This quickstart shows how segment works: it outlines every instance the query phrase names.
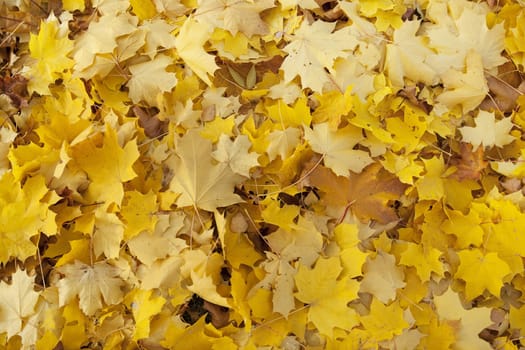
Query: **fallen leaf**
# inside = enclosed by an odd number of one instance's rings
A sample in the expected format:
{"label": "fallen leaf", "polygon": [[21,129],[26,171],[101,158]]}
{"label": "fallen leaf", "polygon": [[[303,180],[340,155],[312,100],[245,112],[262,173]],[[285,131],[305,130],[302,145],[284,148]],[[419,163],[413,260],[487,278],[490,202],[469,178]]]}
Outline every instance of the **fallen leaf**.
{"label": "fallen leaf", "polygon": [[380,164],[374,163],[365,168],[360,174],[350,173],[349,177],[337,176],[329,169],[322,166],[318,166],[309,174],[308,179],[310,185],[315,187],[322,191],[321,199],[327,207],[335,207],[340,215],[344,215],[346,208],[350,208],[353,214],[357,216],[361,221],[365,222],[371,219],[375,220],[382,224],[386,224],[398,220],[399,218],[394,209],[388,206],[388,202],[399,199],[407,186],[399,181],[396,177],[384,170]]}
{"label": "fallen leaf", "polygon": [[86,315],[91,316],[103,307],[102,300],[109,305],[117,304],[123,300],[123,292],[120,288],[124,285],[124,281],[119,277],[119,269],[104,262],[97,262],[92,266],[76,261],[75,263],[64,265],[58,270],[66,276],[58,282],[59,298],[59,304],[62,306],[70,302],[76,296],[78,296],[80,308]]}
{"label": "fallen leaf", "polygon": [[395,299],[396,297],[397,289],[405,287],[404,276],[403,269],[396,265],[395,257],[393,255],[381,252],[374,258],[369,258],[363,268],[364,276],[360,286],[360,292],[370,293],[381,302],[386,304]]}
{"label": "fallen leaf", "polygon": [[484,158],[484,147],[478,147],[474,152],[472,144],[462,142],[460,145],[460,152],[459,157],[452,158],[450,165],[456,166],[458,170],[448,177],[459,181],[470,180],[479,180],[484,169],[488,166],[488,162]]}
{"label": "fallen leaf", "polygon": [[213,211],[217,208],[226,206],[243,201],[234,191],[235,185],[242,180],[241,176],[233,173],[229,166],[225,163],[213,164],[211,142],[199,136],[199,131],[193,129],[177,141],[177,156],[174,160],[173,164],[173,168],[176,174],[170,184],[170,190],[181,195],[176,202],[178,206],[182,207],[191,206],[209,211]]}

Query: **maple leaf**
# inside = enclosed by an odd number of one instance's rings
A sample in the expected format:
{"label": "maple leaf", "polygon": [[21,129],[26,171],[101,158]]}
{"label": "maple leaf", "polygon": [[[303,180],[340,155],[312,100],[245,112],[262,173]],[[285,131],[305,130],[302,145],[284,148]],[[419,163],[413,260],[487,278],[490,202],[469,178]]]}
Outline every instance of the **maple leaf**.
{"label": "maple leaf", "polygon": [[458,252],[460,263],[454,277],[462,279],[466,282],[465,291],[465,296],[469,301],[480,295],[486,290],[498,297],[500,294],[500,290],[503,285],[503,278],[508,275],[511,271],[507,263],[499,257],[497,253],[491,252],[484,254],[479,249],[463,250]]}
{"label": "maple leaf", "polygon": [[128,239],[133,237],[145,230],[151,232],[153,232],[158,218],[154,214],[157,210],[156,195],[152,192],[148,192],[146,195],[136,191],[130,191],[126,193],[123,205],[121,210],[121,214],[126,223],[124,234]]}
{"label": "maple leaf", "polygon": [[369,314],[361,317],[360,320],[365,329],[373,335],[377,341],[392,339],[394,335],[401,334],[404,329],[410,327],[403,314],[403,310],[397,301],[393,302],[388,306],[374,298],[370,306],[370,310]]}
{"label": "maple leaf", "polygon": [[282,100],[278,100],[277,103],[269,105],[266,108],[268,112],[269,117],[273,120],[284,125],[291,127],[299,127],[303,125],[310,125],[312,118],[310,113],[310,109],[305,98],[299,98],[292,107],[288,105]]}
{"label": "maple leaf", "polygon": [[124,225],[115,213],[108,213],[98,209],[95,214],[95,218],[92,230],[88,231],[87,234],[92,234],[92,244],[94,255],[98,257],[103,254],[108,258],[118,258],[120,249],[120,244],[124,236]]}
{"label": "maple leaf", "polygon": [[424,159],[423,162],[425,166],[426,173],[424,177],[422,177],[416,181],[416,187],[418,190],[419,198],[421,199],[438,200],[442,198],[445,192],[443,179],[442,178],[445,168],[443,160],[441,157],[435,157],[428,159]]}
{"label": "maple leaf", "polygon": [[275,225],[287,231],[291,231],[292,229],[297,228],[297,219],[299,215],[300,211],[299,207],[295,205],[289,205],[280,203],[278,200],[267,197],[260,203],[266,207],[261,211],[261,215],[265,222]]}
{"label": "maple leaf", "polygon": [[72,147],[72,155],[79,167],[85,171],[91,181],[88,190],[88,196],[94,201],[105,201],[106,206],[114,202],[120,204],[124,195],[123,182],[129,181],[137,176],[132,167],[139,156],[136,140],[128,141],[122,148],[117,140],[117,134],[111,126],[107,125],[102,147],[98,147],[94,140],[89,139]]}
{"label": "maple leaf", "polygon": [[395,221],[398,217],[394,210],[387,206],[388,201],[398,199],[402,194],[406,186],[393,176],[382,168],[380,164],[374,163],[366,168],[359,174],[351,173],[349,177],[336,176],[332,171],[325,167],[319,166],[311,172],[308,178],[310,185],[314,186],[325,193],[321,198],[328,207],[336,208],[337,215],[342,215],[346,210],[349,207],[353,214],[363,221],[367,221],[373,219],[383,224]]}
{"label": "maple leaf", "polygon": [[269,31],[268,25],[260,18],[260,13],[264,10],[275,6],[273,0],[257,0],[253,1],[243,0],[199,0],[197,10],[194,15],[198,21],[211,26],[227,30],[234,35],[238,32],[243,32],[246,36],[251,37],[256,34],[261,35],[267,34]]}
{"label": "maple leaf", "polygon": [[[468,180],[479,180],[483,170],[488,166],[488,162],[484,160],[484,147],[478,147],[474,152],[472,141],[470,144],[462,142],[460,145],[460,158],[453,158],[451,161],[451,165],[455,165],[457,167],[457,171],[448,177],[461,181]],[[462,128],[458,129],[463,133]]]}
{"label": "maple leaf", "polygon": [[[487,350],[492,349],[489,343],[481,339],[478,335],[485,327],[489,326],[491,322],[490,317],[491,309],[486,307],[480,307],[467,310],[462,305],[460,297],[449,288],[444,294],[434,297],[434,303],[436,307],[436,312],[440,319],[454,321],[459,320],[459,326],[454,327],[456,330],[456,340],[454,346],[460,350],[467,350],[473,348]],[[477,276],[479,277],[487,277],[486,276]]]}
{"label": "maple leaf", "polygon": [[210,86],[212,85],[211,81],[208,75],[212,75],[219,67],[215,62],[214,57],[206,52],[203,47],[209,36],[209,31],[207,26],[199,23],[192,19],[190,19],[185,21],[176,38],[175,44],[178,54],[184,61],[195,73],[203,81]]}
{"label": "maple leaf", "polygon": [[58,20],[52,13],[45,22],[41,23],[38,35],[30,34],[29,47],[31,56],[37,60],[36,64],[31,66],[27,74],[30,79],[28,83],[28,89],[30,92],[34,91],[42,95],[50,94],[48,85],[60,78],[63,71],[72,67],[75,62],[67,56],[73,49],[73,42],[67,38],[64,28],[60,28]]}
{"label": "maple leaf", "polygon": [[433,68],[425,62],[426,58],[434,52],[425,45],[424,38],[415,34],[421,26],[421,21],[405,21],[400,28],[395,31],[393,37],[393,43],[387,45],[387,50],[385,60],[385,68],[388,72],[389,78],[394,86],[401,87],[405,86],[404,77],[416,82],[420,81],[431,85],[435,83],[437,79],[437,74]]}
{"label": "maple leaf", "polygon": [[33,277],[28,276],[26,272],[22,270],[17,270],[12,276],[11,285],[4,282],[0,282],[0,326],[1,332],[7,332],[7,337],[9,338],[23,330],[23,322],[35,312],[35,307],[40,295],[34,290],[33,283]]}
{"label": "maple leaf", "polygon": [[97,262],[92,266],[76,261],[75,263],[62,266],[58,270],[66,276],[57,283],[59,291],[59,304],[62,306],[70,302],[78,294],[80,307],[85,314],[89,316],[93,315],[103,307],[102,299],[109,305],[117,304],[123,300],[123,293],[121,289],[124,285],[124,281],[119,278],[119,269],[104,262]]}
{"label": "maple leaf", "polygon": [[361,172],[365,167],[373,162],[368,153],[361,150],[353,150],[354,146],[363,139],[362,130],[350,125],[342,129],[334,131],[330,130],[329,122],[313,125],[313,131],[309,128],[304,128],[305,138],[309,143],[314,151],[323,155],[323,160],[325,165],[333,170],[336,175],[341,176],[347,176],[350,171],[357,173]]}
{"label": "maple leaf", "polygon": [[429,46],[439,52],[434,56],[429,57],[428,63],[441,73],[451,67],[461,70],[464,63],[464,58],[468,55],[470,50],[473,50],[480,55],[482,62],[484,68],[489,70],[498,66],[507,60],[501,54],[504,48],[505,31],[502,23],[496,24],[489,29],[486,23],[486,13],[472,9],[465,6],[458,18],[452,18],[453,26],[449,26],[441,24],[437,24],[426,27],[426,34],[430,40]]}
{"label": "maple leaf", "polygon": [[233,172],[246,177],[250,176],[249,172],[251,168],[259,165],[258,160],[259,155],[254,152],[249,152],[251,145],[251,143],[246,135],[239,135],[233,142],[227,135],[221,135],[217,144],[217,150],[213,151],[212,156],[219,162],[227,163]]}
{"label": "maple leaf", "polygon": [[[272,248],[272,251],[278,252],[282,260],[289,261],[299,259],[304,265],[309,266],[314,263],[322,249],[323,243],[323,239],[321,234],[314,224],[313,220],[305,216],[299,216],[297,223],[293,225],[289,231],[281,228],[266,237],[267,241]],[[294,212],[292,209],[288,212]]]}
{"label": "maple leaf", "polygon": [[167,66],[172,63],[172,59],[168,56],[159,54],[153,60],[129,66],[131,77],[127,84],[129,90],[129,96],[134,103],[138,103],[142,100],[146,101],[149,105],[156,106],[157,95],[163,92],[169,92],[176,85],[177,81],[174,73],[170,73],[166,71]]}
{"label": "maple leaf", "polygon": [[395,299],[397,289],[405,286],[403,270],[396,266],[395,260],[395,256],[381,252],[373,259],[369,258],[364,267],[364,279],[361,281],[360,292],[366,292],[370,293],[383,303],[387,303]]}
{"label": "maple leaf", "polygon": [[154,290],[147,290],[135,289],[125,297],[125,302],[131,309],[135,322],[135,328],[133,334],[133,339],[136,340],[146,338],[150,335],[150,324],[152,317],[160,312],[166,301],[162,296],[154,295]]}
{"label": "maple leaf", "polygon": [[75,41],[75,47],[73,52],[73,56],[75,63],[75,68],[79,76],[86,78],[90,78],[98,74],[105,76],[114,67],[115,63],[112,59],[107,59],[109,67],[105,67],[95,64],[97,58],[102,58],[104,54],[111,55],[116,48],[118,38],[129,34],[136,30],[138,18],[129,14],[116,14],[112,13],[112,15],[107,15],[100,17],[98,21],[90,23],[89,28],[84,32]]}
{"label": "maple leaf", "polygon": [[346,27],[334,32],[335,23],[328,23],[321,21],[316,21],[309,25],[305,19],[300,26],[296,31],[290,43],[282,49],[288,54],[281,67],[284,73],[284,77],[286,82],[293,80],[296,76],[300,76],[303,88],[309,87],[316,92],[322,92],[324,84],[330,81],[325,68],[331,69],[336,58],[341,57],[346,57],[350,51],[354,50],[358,43]]}
{"label": "maple leaf", "polygon": [[[180,213],[172,213],[169,215],[163,215],[156,218],[156,225],[153,233],[144,231],[127,242],[128,247],[135,257],[136,257],[146,265],[151,266],[156,260],[165,258],[169,256],[176,255],[186,247],[186,243],[183,239],[176,237],[178,232],[184,225],[184,216]],[[163,278],[155,278],[160,281]]]}
{"label": "maple leaf", "polygon": [[288,158],[288,156],[292,153],[294,149],[300,142],[301,131],[297,128],[287,128],[283,130],[274,130],[268,135],[269,143],[266,149],[270,161],[276,159],[279,155],[283,160]]}
{"label": "maple leaf", "polygon": [[352,278],[362,275],[362,267],[366,260],[368,255],[359,249],[358,245],[360,242],[358,235],[359,234],[357,225],[353,225],[346,223],[340,223],[334,230],[335,240],[340,248],[340,257],[343,269],[343,275],[347,275]]}
{"label": "maple leaf", "polygon": [[295,301],[293,293],[295,286],[295,282],[294,277],[298,271],[289,262],[279,258],[279,257],[272,253],[267,253],[267,260],[261,263],[261,267],[263,267],[266,274],[263,279],[253,286],[249,293],[251,295],[260,288],[271,289],[273,293],[271,301],[273,312],[277,312],[286,317],[288,317],[290,313],[295,307]]}
{"label": "maple leaf", "polygon": [[152,60],[157,53],[157,49],[160,47],[167,49],[175,47],[175,37],[171,33],[174,29],[174,27],[163,20],[159,19],[153,19],[144,22],[139,28],[146,33],[144,49],[146,53]]}
{"label": "maple leaf", "polygon": [[461,105],[463,113],[467,113],[477,107],[483,100],[489,91],[487,85],[483,70],[482,60],[480,55],[474,51],[469,51],[466,56],[465,61],[465,72],[458,71],[451,69],[442,74],[442,79],[446,89],[437,97],[437,101],[442,103],[451,108],[457,105]]}
{"label": "maple leaf", "polygon": [[496,121],[494,113],[480,110],[475,119],[476,127],[465,126],[458,129],[462,135],[462,140],[472,145],[473,149],[477,149],[481,144],[484,147],[489,147],[493,146],[502,147],[514,141],[516,139],[509,133],[513,126],[511,118],[504,118],[498,121]]}
{"label": "maple leaf", "polygon": [[357,324],[357,315],[355,311],[347,307],[348,303],[357,297],[358,283],[353,280],[337,280],[342,270],[339,258],[335,257],[327,259],[319,258],[312,270],[300,264],[295,279],[298,292],[294,296],[299,300],[310,305],[308,313],[308,317],[322,334],[332,337],[334,327],[349,330]]}
{"label": "maple leaf", "polygon": [[[11,172],[3,174],[0,180],[0,244],[2,248],[0,251],[0,263],[7,263],[10,257],[14,257],[22,261],[35,254],[37,248],[31,238],[43,232],[50,236],[56,234],[57,230],[55,219],[56,214],[49,210],[49,206],[56,201],[49,193],[45,183],[45,179],[41,176],[37,176],[27,179],[22,189],[20,183],[16,181]],[[22,218],[20,221],[13,218]]]}
{"label": "maple leaf", "polygon": [[176,173],[170,184],[170,190],[181,195],[176,202],[179,207],[191,206],[209,211],[213,211],[218,207],[226,206],[243,201],[233,190],[236,184],[242,180],[241,176],[233,173],[229,168],[228,164],[222,163],[214,165],[211,158],[212,148],[211,142],[204,139],[200,138],[197,130],[192,130],[177,141],[177,156],[173,162],[173,168]]}
{"label": "maple leaf", "polygon": [[432,247],[426,247],[420,244],[419,244],[409,242],[403,245],[407,246],[401,254],[400,264],[402,265],[415,267],[417,274],[422,281],[426,281],[430,280],[431,274],[433,272],[442,277],[445,271],[443,264],[439,259],[442,254],[442,252]]}
{"label": "maple leaf", "polygon": [[455,235],[457,238],[456,244],[458,248],[465,249],[472,245],[478,247],[483,243],[484,232],[481,226],[481,218],[475,207],[472,207],[466,216],[461,211],[455,210],[447,211],[448,219],[441,224],[441,229],[446,233]]}
{"label": "maple leaf", "polygon": [[230,307],[230,300],[218,293],[217,287],[214,282],[212,276],[205,273],[201,274],[198,272],[191,270],[191,279],[193,283],[186,288],[191,291],[197,294],[204,299],[214,304],[219,305],[226,307]]}

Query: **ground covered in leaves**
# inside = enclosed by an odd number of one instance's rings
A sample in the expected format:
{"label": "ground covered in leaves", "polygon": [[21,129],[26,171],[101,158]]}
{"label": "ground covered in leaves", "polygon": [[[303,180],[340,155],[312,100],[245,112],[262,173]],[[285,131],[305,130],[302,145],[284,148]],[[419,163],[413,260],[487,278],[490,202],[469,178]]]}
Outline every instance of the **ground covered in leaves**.
{"label": "ground covered in leaves", "polygon": [[525,345],[525,221],[523,187],[525,172],[525,82],[525,5],[522,1],[372,0],[353,1],[303,0],[5,0],[0,3],[0,120],[0,346],[9,349],[286,349],[518,349]]}

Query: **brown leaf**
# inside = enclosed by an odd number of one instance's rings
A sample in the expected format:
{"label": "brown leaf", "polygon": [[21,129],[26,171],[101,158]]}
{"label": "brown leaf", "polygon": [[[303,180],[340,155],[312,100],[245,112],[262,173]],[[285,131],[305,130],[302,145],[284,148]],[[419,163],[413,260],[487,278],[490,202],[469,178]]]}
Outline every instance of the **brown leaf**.
{"label": "brown leaf", "polygon": [[3,76],[0,76],[0,94],[4,94],[8,96],[11,100],[14,107],[18,108],[22,105],[27,103],[28,94],[27,90],[27,86],[28,80],[20,75],[17,74],[12,76],[7,75]]}
{"label": "brown leaf", "polygon": [[228,308],[208,302],[208,301],[204,300],[203,309],[207,310],[211,318],[211,322],[216,328],[220,328],[226,326],[229,322],[229,312]]}
{"label": "brown leaf", "polygon": [[460,143],[460,157],[453,158],[451,161],[451,165],[457,166],[457,171],[450,176],[450,178],[455,179],[459,181],[470,180],[480,180],[481,172],[487,167],[488,163],[484,159],[484,147],[478,147],[475,152],[472,150],[473,146],[468,143]]}
{"label": "brown leaf", "polygon": [[516,66],[510,61],[498,67],[498,76],[487,76],[486,78],[490,93],[481,104],[480,108],[484,110],[499,110],[502,112],[511,112],[516,106],[517,98],[524,93],[523,88],[524,88],[523,81]]}
{"label": "brown leaf", "polygon": [[157,117],[158,114],[153,108],[147,109],[137,106],[133,106],[132,110],[135,116],[139,118],[139,125],[144,129],[146,136],[152,138],[156,138],[163,134],[166,131],[168,122],[162,121]]}
{"label": "brown leaf", "polygon": [[359,174],[351,173],[349,177],[337,176],[329,169],[323,166],[319,166],[308,175],[310,185],[315,187],[322,191],[321,200],[327,205],[332,206],[349,207],[354,215],[364,222],[371,220],[375,220],[382,224],[386,224],[398,220],[399,218],[394,209],[388,206],[388,202],[398,199],[404,192],[406,185],[401,183],[396,177],[388,172],[379,164],[379,163],[375,163],[368,166]]}

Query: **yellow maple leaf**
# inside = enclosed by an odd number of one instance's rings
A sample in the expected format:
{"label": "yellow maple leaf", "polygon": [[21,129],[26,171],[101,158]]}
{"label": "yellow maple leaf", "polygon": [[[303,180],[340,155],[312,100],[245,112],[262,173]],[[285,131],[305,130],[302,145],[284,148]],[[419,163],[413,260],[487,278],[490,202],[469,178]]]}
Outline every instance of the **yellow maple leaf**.
{"label": "yellow maple leaf", "polygon": [[151,290],[133,289],[125,298],[125,302],[132,311],[135,322],[135,328],[133,334],[133,339],[137,340],[149,337],[150,335],[150,323],[152,318],[160,312],[166,301],[161,295],[154,295],[155,291]]}
{"label": "yellow maple leaf", "polygon": [[[313,121],[317,124],[328,121],[331,128],[335,128],[339,126],[342,116],[347,115],[351,110],[353,106],[352,100],[353,86],[349,85],[343,93],[337,90],[332,91],[314,96],[319,103],[319,105],[312,114]],[[305,124],[309,125],[309,122]]]}
{"label": "yellow maple leaf", "polygon": [[511,273],[511,269],[507,263],[499,257],[497,253],[491,252],[484,254],[478,249],[464,250],[458,252],[460,263],[454,277],[459,278],[465,281],[465,296],[469,301],[480,295],[487,289],[494,296],[499,297],[504,278]]}
{"label": "yellow maple leaf", "polygon": [[396,265],[395,258],[393,255],[381,252],[373,259],[369,258],[364,267],[364,276],[360,286],[360,292],[366,292],[370,293],[383,303],[387,303],[395,299],[397,288],[403,288],[407,283],[403,281],[405,276],[403,270]]}
{"label": "yellow maple leaf", "polygon": [[461,104],[463,113],[467,113],[479,106],[489,91],[484,74],[482,60],[480,55],[473,51],[469,51],[466,56],[465,61],[465,71],[463,72],[451,69],[446,72],[442,75],[442,79],[445,86],[445,91],[436,97],[436,101],[445,104],[449,109]]}
{"label": "yellow maple leaf", "polygon": [[[494,199],[489,201],[492,215],[495,216],[492,223],[483,222],[489,224],[483,227],[487,233],[487,237],[484,245],[491,251],[497,252],[502,257],[512,255],[521,256],[525,256],[525,238],[520,228],[525,224],[525,216],[523,212],[517,204],[505,199],[497,200]],[[481,210],[486,209],[481,206]]]}
{"label": "yellow maple leaf", "polygon": [[123,280],[119,278],[119,269],[104,262],[98,262],[91,266],[77,261],[73,264],[64,265],[58,269],[65,275],[57,284],[59,291],[59,304],[62,306],[70,302],[74,297],[78,295],[80,307],[85,314],[90,316],[103,307],[102,299],[109,305],[116,304],[122,301],[123,295],[121,288],[124,284]]}
{"label": "yellow maple leaf", "polygon": [[373,298],[370,307],[370,313],[361,317],[360,320],[367,332],[371,334],[376,341],[382,341],[392,339],[394,336],[402,333],[404,329],[409,327],[409,323],[404,319],[403,310],[397,300],[388,305],[383,304],[383,303],[375,298]]}
{"label": "yellow maple leaf", "polygon": [[226,230],[224,240],[225,238],[225,255],[226,259],[234,268],[239,269],[242,263],[247,266],[253,266],[255,262],[263,258],[262,254],[257,250],[255,248],[252,242],[244,234],[232,232],[231,230]]}
{"label": "yellow maple leaf", "polygon": [[73,42],[67,38],[67,32],[64,28],[60,28],[58,20],[53,14],[48,19],[41,24],[38,35],[30,34],[29,48],[31,56],[37,60],[36,64],[31,66],[28,75],[30,79],[28,85],[29,91],[34,91],[42,95],[47,95],[51,94],[48,86],[56,80],[62,77],[61,73],[65,70],[71,68],[75,62],[67,56],[73,49]]}
{"label": "yellow maple leaf", "polygon": [[[446,320],[453,321],[459,321],[459,325],[454,326],[456,330],[455,334],[456,340],[453,347],[462,350],[467,350],[474,349],[487,350],[492,349],[489,343],[480,338],[478,335],[483,329],[491,324],[490,314],[492,309],[485,307],[479,307],[466,310],[462,304],[459,295],[448,289],[444,294],[434,297],[434,303],[436,307],[436,313],[442,323]],[[477,276],[482,278],[487,276]]]}
{"label": "yellow maple leaf", "polygon": [[[249,293],[255,296],[256,291],[260,289],[271,289],[271,301],[272,311],[280,314],[287,318],[290,314],[290,311],[294,310],[296,306],[293,294],[295,287],[294,277],[297,271],[288,261],[281,259],[273,253],[267,253],[267,260],[261,263],[261,266],[266,273],[265,277],[252,287]],[[260,310],[259,313],[267,312],[268,315],[272,313],[267,310]],[[263,299],[265,294],[258,294],[257,298]],[[256,300],[252,299],[252,303]]]}
{"label": "yellow maple leaf", "polygon": [[439,321],[437,318],[433,318],[428,326],[422,327],[425,335],[420,341],[419,346],[424,349],[430,350],[434,350],[449,349],[455,344],[456,340],[456,330],[454,326],[454,322],[446,320]]}
{"label": "yellow maple leaf", "polygon": [[10,285],[4,282],[0,282],[0,328],[2,333],[7,331],[7,337],[9,338],[22,331],[24,327],[23,322],[35,312],[35,307],[39,297],[39,293],[35,292],[33,286],[34,282],[32,277],[28,276],[26,271],[18,270],[11,276],[12,280]]}
{"label": "yellow maple leaf", "polygon": [[159,46],[167,49],[175,47],[175,37],[170,33],[174,30],[174,26],[161,19],[153,19],[148,21],[147,21],[140,26],[141,31],[145,32],[146,36],[145,39],[144,51],[152,60],[156,54],[157,56]]}
{"label": "yellow maple leaf", "polygon": [[283,228],[281,228],[265,237],[273,252],[279,253],[282,259],[286,261],[292,261],[298,259],[304,264],[308,266],[314,263],[322,249],[323,245],[323,237],[315,225],[312,219],[300,215],[296,224],[288,231]]}
{"label": "yellow maple leaf", "polygon": [[[505,31],[502,23],[495,24],[489,29],[487,26],[486,16],[487,10],[481,7],[471,8],[468,6],[460,6],[460,14],[452,13],[452,16],[444,14],[451,17],[441,18],[442,23],[437,23],[426,27],[426,34],[430,40],[429,46],[438,52],[429,58],[428,63],[441,73],[451,67],[463,68],[464,58],[469,55],[469,51],[473,51],[480,56],[484,69],[490,70],[504,63],[506,60],[501,54],[504,48]],[[442,24],[448,20],[453,23],[451,26]]]}
{"label": "yellow maple leaf", "polygon": [[463,142],[466,142],[472,144],[474,150],[478,148],[481,144],[484,147],[489,147],[493,146],[502,147],[514,141],[516,137],[510,135],[510,131],[514,126],[510,117],[505,117],[500,120],[496,120],[495,117],[494,112],[489,112],[480,110],[475,118],[476,127],[465,126],[458,129],[461,133]]}
{"label": "yellow maple leaf", "polygon": [[[522,66],[520,67],[525,67],[525,47],[523,47],[523,43],[520,39],[525,35],[525,13],[521,7],[510,10],[513,15],[515,15],[516,11],[520,11],[516,17],[516,21],[515,25],[510,28],[504,38],[505,48],[507,52],[511,54],[513,61]],[[504,7],[510,8],[515,4],[507,3]]]}
{"label": "yellow maple leaf", "polygon": [[199,0],[197,10],[194,15],[197,20],[202,23],[227,30],[234,35],[241,31],[249,37],[256,34],[261,35],[268,33],[269,29],[267,24],[261,19],[259,13],[264,10],[275,6],[273,0],[259,0],[255,1],[243,0]]}
{"label": "yellow maple leaf", "polygon": [[143,194],[137,191],[129,191],[125,194],[123,206],[120,213],[122,216],[126,224],[124,231],[124,235],[128,239],[132,238],[143,231],[153,232],[158,218],[155,214],[157,207],[156,194],[150,191],[147,194]]}
{"label": "yellow maple leaf", "polygon": [[49,210],[49,206],[55,202],[54,196],[50,196],[43,177],[37,176],[27,179],[23,187],[20,189],[20,183],[14,179],[12,173],[5,173],[0,180],[0,245],[3,247],[0,250],[0,263],[7,263],[11,257],[24,261],[29,257],[35,254],[37,248],[31,238],[43,232],[50,236],[55,235],[57,231],[55,219],[56,214]]}
{"label": "yellow maple leaf", "polygon": [[214,282],[212,276],[205,274],[207,273],[201,274],[195,271],[191,271],[191,278],[193,283],[187,287],[187,289],[197,294],[202,298],[214,304],[226,307],[230,307],[231,300],[219,294],[217,287]]}
{"label": "yellow maple leaf", "polygon": [[200,131],[200,135],[205,138],[215,143],[220,139],[222,135],[229,136],[233,136],[233,129],[235,125],[235,118],[233,115],[226,118],[217,117],[210,121],[206,123],[202,130]]}
{"label": "yellow maple leaf", "polygon": [[329,123],[324,123],[313,125],[313,130],[309,128],[304,127],[305,138],[311,146],[314,151],[324,156],[323,160],[325,165],[333,170],[336,175],[341,176],[348,176],[350,171],[357,173],[361,172],[365,167],[373,162],[368,152],[361,150],[353,150],[354,146],[363,139],[362,130],[356,127],[350,125],[342,129],[334,130],[330,130]]}
{"label": "yellow maple leaf", "polygon": [[443,264],[439,259],[442,254],[442,252],[432,247],[428,247],[418,244],[409,242],[403,245],[407,246],[401,254],[400,263],[402,265],[415,267],[417,274],[422,281],[430,281],[431,273],[435,273],[439,276],[443,276],[444,272],[445,272]]}
{"label": "yellow maple leaf", "polygon": [[331,23],[320,21],[316,21],[309,25],[307,20],[303,20],[302,24],[295,32],[291,42],[282,50],[288,53],[281,67],[284,72],[285,82],[290,82],[297,76],[301,76],[301,82],[303,89],[308,87],[317,92],[322,92],[324,84],[330,82],[330,78],[324,68],[331,69],[336,58],[341,57],[346,57],[359,43],[348,27],[335,31],[335,23]]}
{"label": "yellow maple leaf", "polygon": [[312,118],[309,107],[308,107],[306,98],[299,98],[292,107],[287,104],[280,98],[277,102],[267,106],[266,108],[269,117],[277,123],[280,124],[283,129],[286,127],[299,127],[303,125],[310,125]]}
{"label": "yellow maple leaf", "polygon": [[281,228],[287,231],[291,231],[292,229],[297,227],[296,220],[300,212],[300,208],[294,205],[280,204],[278,200],[273,199],[269,196],[260,203],[266,207],[261,211],[261,215],[264,221],[265,222],[276,225]]}
{"label": "yellow maple leaf", "polygon": [[392,45],[388,43],[385,60],[385,66],[393,86],[401,88],[405,86],[404,77],[416,82],[422,82],[431,85],[437,82],[437,74],[431,65],[427,64],[424,60],[434,52],[425,43],[424,37],[415,35],[420,28],[421,21],[406,21],[394,32]]}
{"label": "yellow maple leaf", "polygon": [[87,323],[83,313],[78,304],[79,303],[69,303],[64,306],[63,313],[63,317],[66,322],[65,323],[61,332],[61,336],[60,338],[62,342],[72,348],[79,349],[82,345],[87,339],[86,329]]}
{"label": "yellow maple leaf", "polygon": [[75,41],[75,46],[73,55],[75,66],[76,74],[81,77],[88,79],[98,75],[102,77],[107,75],[115,65],[115,60],[111,56],[114,50],[117,46],[117,39],[135,31],[138,22],[138,18],[128,13],[120,13],[111,11],[111,15],[101,16],[98,21],[92,21],[87,30],[83,32]]}
{"label": "yellow maple leaf", "polygon": [[510,309],[509,313],[509,317],[510,327],[513,329],[518,329],[523,335],[523,333],[525,329],[525,308],[522,306],[518,308],[511,306]]}
{"label": "yellow maple leaf", "polygon": [[177,153],[178,157],[174,159],[173,168],[176,173],[170,184],[170,188],[173,192],[182,194],[176,201],[178,206],[182,207],[191,206],[209,211],[213,211],[218,207],[224,207],[242,201],[240,197],[234,193],[234,188],[235,184],[241,181],[242,177],[232,172],[227,164],[222,163],[213,165],[211,155],[212,146],[210,141],[199,137],[199,130],[191,130],[177,142]]}
{"label": "yellow maple leaf", "polygon": [[343,275],[348,275],[348,277],[353,278],[362,275],[362,268],[367,258],[368,254],[360,250],[358,246],[360,242],[358,235],[358,226],[345,223],[340,223],[334,230],[334,238],[341,250],[340,255],[343,271]]}
{"label": "yellow maple leaf", "polygon": [[134,103],[138,103],[142,100],[153,106],[157,104],[157,95],[163,92],[169,92],[176,85],[177,81],[175,73],[167,72],[166,70],[167,66],[173,63],[173,59],[166,55],[158,54],[153,60],[135,64],[130,66],[131,77],[127,84],[129,90],[129,96]]}
{"label": "yellow maple leaf", "polygon": [[421,140],[427,129],[427,114],[416,108],[412,108],[409,106],[403,106],[403,118],[394,117],[386,119],[387,129],[392,135],[394,143],[392,146],[393,151],[397,152],[403,149],[408,153],[421,149]]}
{"label": "yellow maple leaf", "polygon": [[209,28],[204,24],[199,24],[193,19],[187,19],[184,23],[180,30],[175,43],[178,54],[184,61],[195,73],[203,81],[210,86],[212,85],[211,81],[208,75],[212,75],[219,68],[215,61],[213,56],[209,54],[204,50],[203,46],[209,37]]}
{"label": "yellow maple leaf", "polygon": [[444,163],[442,157],[434,157],[427,160],[423,158],[423,162],[425,165],[426,174],[418,179],[415,184],[415,185],[418,190],[420,200],[438,200],[443,197],[445,192],[443,180],[445,169]]}
{"label": "yellow maple leaf", "polygon": [[211,155],[219,162],[227,163],[232,171],[238,174],[246,177],[250,177],[250,169],[258,165],[259,165],[258,160],[259,155],[257,153],[248,151],[251,147],[251,143],[246,135],[238,135],[233,142],[227,135],[221,135],[217,144],[217,148]]}
{"label": "yellow maple leaf", "polygon": [[342,270],[339,257],[331,258],[319,258],[312,270],[301,264],[295,277],[296,286],[298,291],[294,296],[299,300],[310,305],[308,312],[308,319],[316,326],[320,333],[332,337],[334,327],[349,330],[357,324],[357,313],[346,305],[357,297],[358,285],[356,281],[349,279],[337,280]]}
{"label": "yellow maple leaf", "polygon": [[106,124],[106,130],[103,142],[102,147],[98,147],[96,141],[89,139],[72,147],[72,155],[78,166],[86,172],[91,182],[88,189],[88,199],[94,201],[103,201],[106,207],[113,203],[120,204],[124,195],[123,182],[129,181],[137,176],[132,167],[139,156],[136,140],[128,141],[123,148],[120,146],[115,130],[110,126]]}
{"label": "yellow maple leaf", "polygon": [[441,229],[448,234],[452,234],[457,237],[456,247],[460,249],[465,249],[471,246],[479,247],[483,243],[484,232],[481,226],[481,218],[473,206],[467,215],[458,210],[448,210],[446,211],[448,219],[441,224]]}

